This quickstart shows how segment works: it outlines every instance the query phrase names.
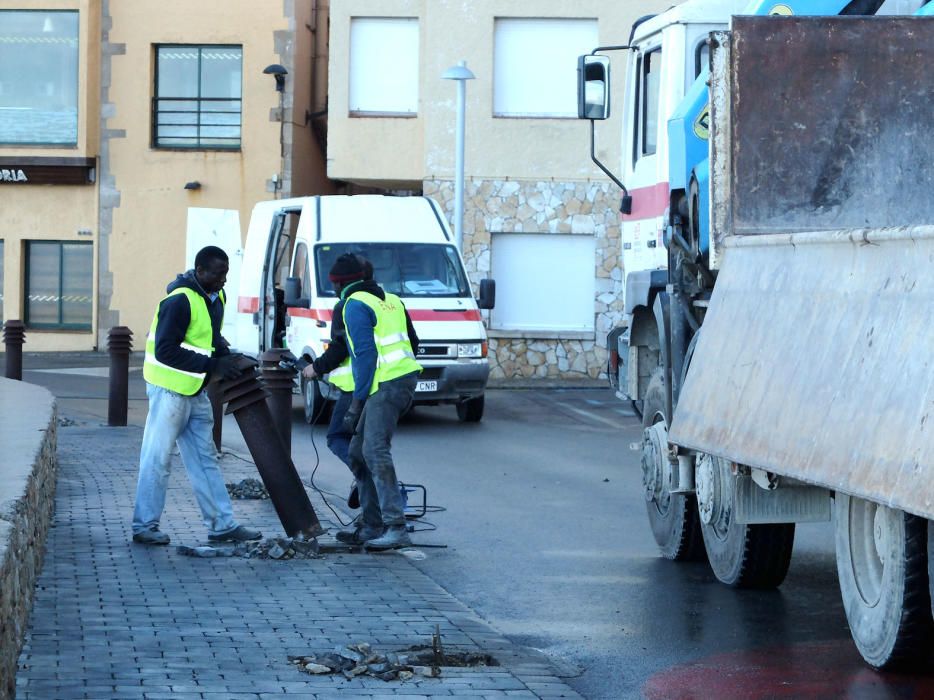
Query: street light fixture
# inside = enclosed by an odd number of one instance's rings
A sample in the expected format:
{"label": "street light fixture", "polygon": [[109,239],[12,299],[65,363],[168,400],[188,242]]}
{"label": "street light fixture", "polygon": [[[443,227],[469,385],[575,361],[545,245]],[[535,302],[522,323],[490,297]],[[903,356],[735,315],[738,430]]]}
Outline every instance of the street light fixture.
{"label": "street light fixture", "polygon": [[475,75],[466,67],[466,61],[460,61],[458,64],[446,70],[442,75],[442,79],[455,80],[457,84],[455,173],[455,237],[458,249],[463,252],[464,193],[464,158],[465,122],[466,81],[475,79]]}
{"label": "street light fixture", "polygon": [[[279,94],[280,148],[280,168],[283,166],[285,157],[284,140],[284,125],[285,121],[284,108],[284,99],[285,77],[288,73],[287,69],[283,66],[279,64],[271,64],[264,69],[262,73],[274,75],[276,90]],[[278,177],[274,177],[274,181],[277,199],[280,183]]]}

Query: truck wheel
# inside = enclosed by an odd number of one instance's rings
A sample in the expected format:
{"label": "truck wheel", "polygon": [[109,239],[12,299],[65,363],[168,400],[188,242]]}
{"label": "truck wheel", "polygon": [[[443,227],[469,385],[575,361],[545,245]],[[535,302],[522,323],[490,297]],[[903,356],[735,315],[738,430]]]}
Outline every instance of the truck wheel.
{"label": "truck wheel", "polygon": [[460,401],[456,405],[457,414],[460,421],[465,422],[480,422],[483,416],[484,408],[484,395]]}
{"label": "truck wheel", "polygon": [[322,423],[328,418],[326,408],[326,400],[319,387],[319,382],[308,380],[302,378],[301,386],[302,390],[305,422],[309,424]]}
{"label": "truck wheel", "polygon": [[877,669],[909,668],[923,664],[929,654],[932,626],[927,561],[928,524],[924,519],[862,499],[837,493],[835,499],[835,535],[837,568],[844,608],[853,640],[866,662]]}
{"label": "truck wheel", "polygon": [[794,541],[795,527],[793,523],[750,525],[736,524],[734,517],[735,489],[736,481],[729,461],[704,454],[698,460],[695,477],[702,534],[708,560],[717,579],[726,584],[737,587],[766,589],[778,587],[785,578],[790,564]]}
{"label": "truck wheel", "polygon": [[642,465],[644,494],[646,499],[649,523],[656,541],[664,557],[671,560],[687,560],[700,558],[704,554],[699,534],[699,523],[694,499],[692,495],[670,493],[672,475],[667,453],[668,420],[666,416],[666,392],[663,371],[660,367],[651,377],[643,403],[642,419],[643,423]]}

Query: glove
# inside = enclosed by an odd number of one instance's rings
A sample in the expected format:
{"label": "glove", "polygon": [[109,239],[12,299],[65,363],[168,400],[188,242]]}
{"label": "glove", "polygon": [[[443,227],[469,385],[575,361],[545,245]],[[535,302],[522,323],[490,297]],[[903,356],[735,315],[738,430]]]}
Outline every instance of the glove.
{"label": "glove", "polygon": [[238,354],[229,354],[217,358],[214,369],[211,377],[215,379],[232,380],[240,377],[243,371],[238,365],[243,356]]}
{"label": "glove", "polygon": [[341,431],[347,434],[355,434],[366,401],[357,399],[353,399],[345,414],[341,424]]}

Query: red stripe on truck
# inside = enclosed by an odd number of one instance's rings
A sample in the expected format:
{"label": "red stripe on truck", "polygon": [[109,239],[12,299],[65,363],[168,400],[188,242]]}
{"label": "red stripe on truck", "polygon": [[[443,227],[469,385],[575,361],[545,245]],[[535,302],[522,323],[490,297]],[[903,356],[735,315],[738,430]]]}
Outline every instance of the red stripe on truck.
{"label": "red stripe on truck", "polygon": [[[431,310],[415,310],[409,309],[409,314],[413,321],[480,321],[482,317],[478,310],[453,311]],[[329,322],[332,318],[332,309],[309,309],[294,307],[288,307],[289,316],[307,318]]]}
{"label": "red stripe on truck", "polygon": [[634,189],[629,192],[632,197],[632,213],[628,215],[620,215],[625,222],[662,216],[669,203],[669,183],[662,182],[651,186]]}
{"label": "red stripe on truck", "polygon": [[237,311],[240,313],[254,313],[258,311],[259,303],[258,297],[253,297],[239,296],[238,299]]}

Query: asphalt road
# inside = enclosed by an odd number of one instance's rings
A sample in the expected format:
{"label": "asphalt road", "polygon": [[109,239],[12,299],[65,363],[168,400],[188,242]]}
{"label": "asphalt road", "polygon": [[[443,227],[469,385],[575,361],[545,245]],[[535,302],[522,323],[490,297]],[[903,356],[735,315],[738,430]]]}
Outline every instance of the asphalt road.
{"label": "asphalt road", "polygon": [[[586,390],[496,390],[488,393],[486,416],[480,424],[460,424],[452,407],[419,407],[401,423],[393,445],[400,477],[407,483],[425,485],[430,513],[413,521],[415,542],[427,545],[415,565],[513,640],[542,650],[556,661],[571,686],[587,698],[895,698],[934,697],[932,678],[876,674],[863,665],[850,640],[836,582],[831,525],[799,525],[790,573],[779,591],[735,591],[716,582],[705,563],[675,564],[658,558],[648,527],[641,490],[638,453],[628,447],[642,435],[638,422],[608,390]],[[315,485],[337,495],[330,499],[339,505],[350,485],[349,472],[324,447],[324,427],[305,427],[296,409],[293,427],[293,458],[306,481],[317,463]],[[62,413],[106,417],[107,382],[98,370],[74,374],[28,371],[25,379],[49,386],[60,396]],[[145,416],[144,394],[138,371],[131,380],[130,423],[141,424]],[[245,450],[232,417],[225,418],[224,445],[234,450]]]}

